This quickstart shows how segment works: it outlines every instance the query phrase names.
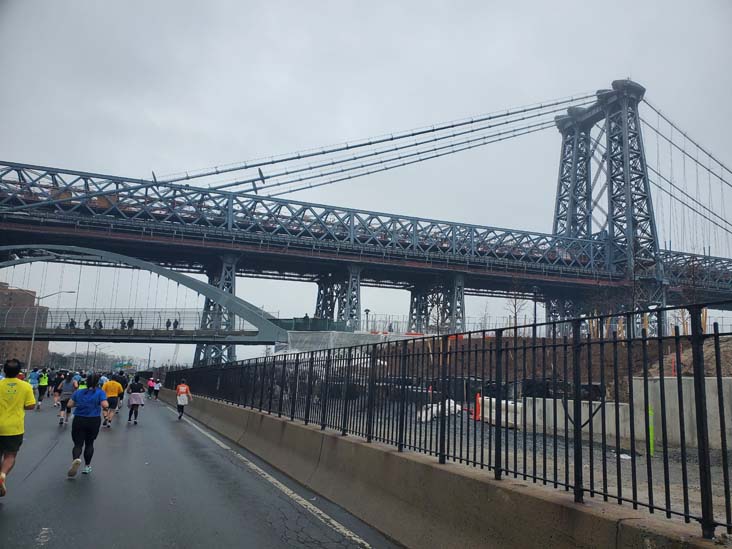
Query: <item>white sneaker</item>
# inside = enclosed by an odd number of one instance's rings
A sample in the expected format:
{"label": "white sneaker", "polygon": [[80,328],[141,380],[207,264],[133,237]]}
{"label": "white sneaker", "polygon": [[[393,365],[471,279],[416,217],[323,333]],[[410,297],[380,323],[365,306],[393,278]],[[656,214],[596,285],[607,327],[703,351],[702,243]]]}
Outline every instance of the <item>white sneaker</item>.
{"label": "white sneaker", "polygon": [[74,459],[70,468],[67,473],[68,477],[75,477],[81,464],[81,459]]}

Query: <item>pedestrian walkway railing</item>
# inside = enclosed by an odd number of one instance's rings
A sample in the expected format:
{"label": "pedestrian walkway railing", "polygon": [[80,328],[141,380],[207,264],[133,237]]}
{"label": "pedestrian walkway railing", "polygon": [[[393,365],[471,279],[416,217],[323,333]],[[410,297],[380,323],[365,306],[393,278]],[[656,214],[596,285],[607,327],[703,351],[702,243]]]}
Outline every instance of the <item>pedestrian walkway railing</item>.
{"label": "pedestrian walkway railing", "polygon": [[[166,387],[173,388],[184,377],[195,394],[217,399],[373,441],[434,456],[442,463],[455,462],[489,471],[498,479],[508,476],[570,492],[578,503],[590,498],[647,509],[651,513],[700,524],[704,537],[712,537],[719,526],[732,533],[729,442],[732,438],[732,333],[720,332],[718,324],[704,331],[705,304],[624,314],[605,315],[538,324],[302,353],[291,353],[243,361],[224,367],[197,368],[167,372]],[[713,305],[728,309],[732,302]]]}
{"label": "pedestrian walkway railing", "polygon": [[93,309],[85,308],[63,309],[52,309],[41,307],[20,307],[0,308],[0,330],[35,329],[39,331],[82,331],[86,330],[98,332],[109,331],[151,330],[158,331],[180,331],[203,330],[234,331],[251,330],[252,326],[242,319],[222,311],[212,311],[204,312],[200,309]]}

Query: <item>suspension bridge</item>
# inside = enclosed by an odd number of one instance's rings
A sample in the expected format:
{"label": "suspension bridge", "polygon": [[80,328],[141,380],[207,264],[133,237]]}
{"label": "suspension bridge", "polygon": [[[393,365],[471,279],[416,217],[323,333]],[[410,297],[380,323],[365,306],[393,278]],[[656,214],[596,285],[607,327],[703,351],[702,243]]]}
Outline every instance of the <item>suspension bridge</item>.
{"label": "suspension bridge", "polygon": [[[345,322],[352,327],[361,325],[361,286],[399,288],[410,292],[409,330],[423,332],[434,316],[445,330],[458,331],[465,327],[465,295],[527,297],[546,303],[548,318],[557,320],[583,314],[617,312],[693,302],[712,302],[732,299],[731,224],[726,213],[732,171],[645,98],[645,88],[631,80],[617,80],[611,88],[403,132],[242,163],[147,180],[10,162],[0,162],[0,268],[38,261],[143,269],[187,287],[205,298],[197,331],[233,332],[241,319],[253,327],[237,335],[237,344],[274,342],[286,339],[286,332],[261,309],[234,296],[238,276],[310,282],[318,286],[313,318]],[[337,207],[290,199],[291,193],[347,181],[546,130],[557,128],[562,141],[551,232],[540,233]],[[195,361],[217,363],[235,360],[234,342],[199,341]],[[190,274],[204,274],[208,283],[194,279]]]}

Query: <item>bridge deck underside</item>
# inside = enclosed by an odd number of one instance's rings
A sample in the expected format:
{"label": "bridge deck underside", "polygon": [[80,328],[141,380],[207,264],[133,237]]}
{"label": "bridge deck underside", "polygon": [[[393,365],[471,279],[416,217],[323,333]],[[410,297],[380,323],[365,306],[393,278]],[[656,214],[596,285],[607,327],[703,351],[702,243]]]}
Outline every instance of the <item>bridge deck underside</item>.
{"label": "bridge deck underside", "polygon": [[[425,254],[398,248],[369,249],[337,242],[309,241],[297,242],[272,235],[213,230],[181,225],[77,216],[34,213],[33,218],[23,214],[0,214],[0,230],[3,244],[67,244],[71,237],[75,243],[137,257],[184,272],[203,273],[225,253],[237,253],[243,258],[238,264],[238,276],[315,282],[319,277],[346,269],[349,264],[356,263],[362,266],[361,285],[404,289],[433,283],[452,273],[459,273],[465,276],[465,295],[533,295],[534,289],[547,298],[563,298],[586,301],[621,299],[632,292],[632,283],[605,272],[536,263],[530,258],[485,256],[479,257],[437,253]],[[720,301],[732,297],[732,273],[684,265],[685,254],[669,253],[669,281],[668,304]]]}
{"label": "bridge deck underside", "polygon": [[451,273],[464,273],[467,294],[529,293],[532,286],[553,294],[582,291],[593,291],[599,288],[623,288],[627,283],[612,278],[608,274],[532,264],[510,259],[453,257],[437,254],[430,257],[414,256],[403,250],[385,250],[377,254],[365,254],[362,249],[354,249],[344,245],[322,246],[298,246],[272,238],[258,238],[233,241],[229,238],[213,238],[207,234],[184,234],[179,231],[168,232],[153,230],[148,225],[125,231],[116,226],[108,229],[77,223],[57,223],[50,220],[43,224],[10,222],[6,219],[0,225],[5,244],[66,244],[72,237],[77,244],[133,256],[186,272],[204,273],[207,266],[225,253],[240,253],[243,259],[238,263],[238,275],[315,282],[319,277],[347,268],[348,263],[362,264],[361,285],[397,288],[408,288],[413,285],[433,282]]}

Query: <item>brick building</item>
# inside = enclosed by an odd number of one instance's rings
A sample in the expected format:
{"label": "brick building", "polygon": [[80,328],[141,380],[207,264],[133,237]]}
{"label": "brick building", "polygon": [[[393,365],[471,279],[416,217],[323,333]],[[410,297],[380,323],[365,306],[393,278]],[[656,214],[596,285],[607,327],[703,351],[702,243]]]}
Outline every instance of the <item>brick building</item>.
{"label": "brick building", "polygon": [[[34,308],[36,295],[34,291],[9,287],[7,283],[0,282],[0,316],[14,308]],[[9,358],[16,358],[24,363],[27,361],[30,348],[30,341],[8,341],[0,338],[0,364]],[[32,367],[45,367],[48,356],[49,342],[35,342],[32,359]],[[32,327],[34,315],[27,315],[28,319],[24,321],[23,326]],[[44,313],[41,318],[45,319],[46,315]]]}

